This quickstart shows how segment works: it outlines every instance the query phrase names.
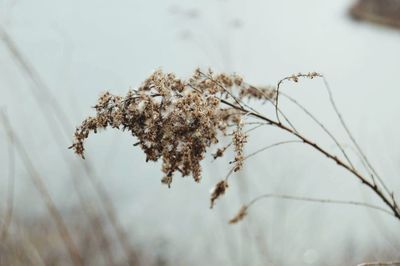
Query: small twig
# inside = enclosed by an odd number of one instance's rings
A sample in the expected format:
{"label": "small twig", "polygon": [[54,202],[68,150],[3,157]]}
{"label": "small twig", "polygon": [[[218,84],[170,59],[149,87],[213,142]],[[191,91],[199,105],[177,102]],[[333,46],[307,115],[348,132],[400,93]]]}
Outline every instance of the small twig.
{"label": "small twig", "polygon": [[390,261],[386,262],[368,262],[359,264],[356,266],[382,266],[389,265],[400,266],[400,261]]}
{"label": "small twig", "polygon": [[348,145],[346,145],[341,146],[345,149],[350,149],[357,157],[361,164],[365,170],[371,177],[372,182],[375,184],[377,184],[373,181],[375,181],[373,173],[371,171],[366,163],[363,159],[361,155],[360,154],[357,149],[352,146]]}
{"label": "small twig", "polygon": [[246,107],[253,112],[258,113],[258,111],[253,108],[245,103],[240,99],[233,94],[228,90],[221,84],[210,75],[207,75],[200,71],[200,74],[207,78],[219,87],[225,92],[238,104],[240,108],[243,108],[244,105]]}
{"label": "small twig", "polygon": [[[354,137],[351,132],[349,128],[343,118],[338,108],[334,99],[332,91],[329,84],[327,80],[323,75],[322,78],[326,89],[328,93],[330,102],[342,126],[346,132],[348,136],[358,151],[362,158],[376,177],[381,184],[384,189],[389,194],[391,193],[381,177],[380,176],[369,161],[367,157]],[[375,180],[372,181],[375,182]]]}
{"label": "small twig", "polygon": [[[244,131],[245,134],[249,133],[263,126],[265,126],[269,124],[267,123],[259,123],[255,126],[251,127],[252,128],[245,130],[247,131]],[[235,133],[231,133],[227,134],[227,136],[230,136],[234,134]],[[244,125],[249,125],[248,123],[244,123]]]}
{"label": "small twig", "polygon": [[275,107],[275,113],[278,123],[281,123],[279,116],[278,108],[279,102],[280,89],[283,82],[286,81],[291,80],[297,83],[299,78],[303,78],[306,77],[312,79],[315,77],[319,77],[323,75],[320,74],[315,72],[310,72],[307,74],[300,73],[289,76],[288,76],[278,81],[277,86],[276,92]]}
{"label": "small twig", "polygon": [[211,81],[222,89],[242,108],[242,101],[236,97],[228,90],[222,85],[217,81],[210,75],[208,75],[200,71],[199,73],[210,80]]}
{"label": "small twig", "polygon": [[[245,131],[245,135],[246,134],[259,128],[266,125],[270,125],[268,123],[262,122],[247,122],[249,123],[244,123],[244,125],[250,125],[255,124],[258,126],[255,126]],[[221,148],[218,149],[220,153],[218,155],[218,150],[217,153],[213,154],[213,160],[214,162],[217,158],[222,156],[223,154],[233,143],[231,140],[229,143]],[[227,135],[231,135],[233,134],[229,134]],[[235,126],[237,126],[236,124]]]}
{"label": "small twig", "polygon": [[275,198],[282,199],[300,201],[312,202],[317,203],[335,204],[352,205],[370,208],[383,212],[393,217],[393,213],[385,209],[378,206],[366,203],[354,201],[336,200],[327,199],[319,198],[314,198],[297,196],[281,194],[273,193],[268,193],[259,196],[255,198],[248,203],[241,206],[239,210],[233,218],[229,220],[229,224],[235,224],[241,221],[247,216],[249,208],[257,202],[263,199]]}
{"label": "small twig", "polygon": [[245,156],[244,160],[246,160],[264,151],[273,147],[279,146],[284,144],[295,143],[303,143],[302,141],[298,140],[289,140],[287,141],[283,141],[275,143],[259,149],[254,152],[251,153],[246,156]]}
{"label": "small twig", "polygon": [[393,216],[393,213],[381,207],[371,204],[361,202],[353,201],[341,200],[337,200],[318,198],[303,197],[299,196],[287,195],[283,194],[267,193],[269,194],[264,194],[257,197],[252,200],[247,204],[245,205],[248,208],[254,204],[262,199],[273,198],[287,199],[291,200],[304,201],[321,203],[338,204],[361,206],[377,210]]}
{"label": "small twig", "polygon": [[[267,97],[264,99],[273,105],[274,105],[275,109],[278,113],[282,115],[282,116],[288,124],[293,130],[297,132],[297,131],[293,124],[283,112],[276,104],[275,106],[275,102]],[[258,91],[262,93],[262,92],[258,87],[252,86],[248,84],[250,86]],[[278,94],[279,93],[276,89],[276,93]]]}
{"label": "small twig", "polygon": [[[264,151],[274,147],[286,144],[293,143],[302,143],[301,141],[297,140],[290,140],[288,141],[283,141],[272,144],[262,148],[244,157],[243,161],[245,161],[250,158]],[[224,180],[227,181],[234,171],[235,167],[232,167],[226,175]],[[235,162],[236,161],[231,161],[230,164]]]}
{"label": "small twig", "polygon": [[342,146],[339,142],[334,136],[326,127],[323,123],[318,120],[311,112],[296,100],[292,97],[286,94],[282,93],[281,94],[297,106],[308,116],[328,135],[334,142],[338,148],[339,148],[349,165],[354,169],[356,169],[355,168],[347,154]]}

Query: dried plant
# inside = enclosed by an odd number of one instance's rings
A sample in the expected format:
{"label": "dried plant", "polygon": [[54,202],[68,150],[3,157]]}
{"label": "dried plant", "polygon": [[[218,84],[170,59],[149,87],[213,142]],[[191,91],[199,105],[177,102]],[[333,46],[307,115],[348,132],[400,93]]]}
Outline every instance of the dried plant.
{"label": "dried plant", "polygon": [[211,209],[214,205],[217,198],[218,199],[221,195],[225,194],[226,189],[228,188],[228,184],[227,181],[223,180],[219,182],[218,182],[212,190],[211,193],[211,202],[210,207]]}
{"label": "dried plant", "polygon": [[[107,92],[102,95],[95,107],[97,116],[86,118],[75,133],[75,141],[71,147],[80,156],[84,157],[84,142],[90,133],[109,127],[130,131],[139,141],[136,145],[140,146],[146,155],[146,160],[155,161],[162,159],[162,170],[165,175],[161,181],[170,186],[174,172],[180,172],[182,176],[192,176],[197,183],[201,178],[201,168],[200,163],[204,158],[207,148],[218,143],[220,138],[229,136],[228,127],[235,126],[236,130],[232,133],[232,141],[235,148],[235,171],[240,170],[243,164],[243,147],[246,140],[246,135],[243,131],[242,119],[243,114],[234,107],[229,106],[225,108],[221,106],[221,99],[233,97],[239,101],[242,97],[272,100],[274,93],[264,88],[260,93],[254,93],[255,88],[244,83],[240,77],[232,75],[214,75],[210,70],[206,75],[198,69],[188,81],[179,80],[172,74],[165,74],[158,69],[136,90],[129,91],[125,97],[116,96]],[[222,156],[224,149],[218,149],[216,157]],[[239,91],[239,97],[232,96],[235,90]]]}
{"label": "dried plant", "polygon": [[248,205],[242,205],[238,212],[229,222],[230,224],[234,224],[239,222],[240,221],[244,219],[244,218],[247,214]]}
{"label": "dried plant", "polygon": [[380,24],[397,28],[400,28],[400,0],[358,0],[353,6],[350,10],[350,15],[355,19],[360,20],[364,20]]}
{"label": "dried plant", "polygon": [[[385,184],[371,164],[350,132],[335,104],[328,84],[321,74],[314,72],[306,74],[301,73],[289,76],[279,81],[276,86],[264,87],[257,87],[247,84],[239,75],[217,74],[210,70],[206,72],[197,69],[189,79],[183,80],[170,73],[166,74],[159,70],[155,71],[138,89],[129,91],[125,97],[117,96],[107,92],[102,95],[95,106],[96,116],[86,118],[75,131],[75,139],[71,147],[76,153],[84,158],[84,142],[90,134],[109,127],[128,131],[139,140],[135,145],[140,146],[146,155],[146,160],[156,161],[161,159],[164,176],[161,181],[170,187],[174,173],[179,172],[183,176],[192,176],[197,183],[201,178],[201,168],[200,164],[209,148],[218,144],[224,138],[230,138],[231,142],[227,146],[219,147],[213,155],[214,159],[220,158],[229,147],[232,146],[236,156],[232,159],[233,166],[224,179],[217,183],[211,194],[211,208],[228,187],[228,180],[232,173],[240,170],[247,159],[267,149],[280,145],[300,142],[311,147],[346,170],[365,185],[383,201],[388,209],[366,203],[320,199],[314,199],[280,195],[274,197],[298,200],[315,201],[327,203],[344,203],[378,209],[395,217],[400,220],[400,211],[393,192]],[[346,131],[358,154],[368,175],[364,175],[354,165],[344,149],[330,131],[303,106],[291,97],[279,91],[285,81],[298,82],[300,78],[322,78],[329,95],[330,101],[342,125]],[[335,155],[299,132],[282,111],[279,105],[279,97],[285,97],[298,106],[335,142],[342,154],[341,156]],[[248,132],[263,125],[269,125],[293,136],[296,139],[272,144],[246,156],[244,154],[243,148],[247,141]],[[275,108],[275,113],[265,115],[250,107],[245,98],[271,104]],[[260,199],[274,196],[269,194],[257,198],[241,208],[239,212],[229,223],[235,223],[243,219],[252,203]],[[245,130],[248,125],[257,125],[251,129]]]}

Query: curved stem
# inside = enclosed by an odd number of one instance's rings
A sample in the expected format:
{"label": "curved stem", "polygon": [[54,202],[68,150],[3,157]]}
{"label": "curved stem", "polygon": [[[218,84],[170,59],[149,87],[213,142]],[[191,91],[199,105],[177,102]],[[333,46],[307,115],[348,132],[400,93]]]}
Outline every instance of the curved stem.
{"label": "curved stem", "polygon": [[310,111],[292,97],[286,94],[282,93],[282,96],[286,97],[289,100],[297,106],[319,126],[334,142],[336,145],[340,150],[345,158],[347,162],[351,167],[351,168],[355,169],[355,168],[347,154],[342,146],[339,142],[334,136],[326,127],[323,123],[318,120]]}
{"label": "curved stem", "polygon": [[[243,161],[245,161],[250,158],[254,156],[263,151],[267,150],[267,149],[282,145],[292,143],[301,143],[301,141],[297,140],[287,140],[289,141],[285,141],[277,142],[262,148],[244,157]],[[225,178],[225,181],[228,181],[229,178],[234,171],[235,167],[232,167],[227,174]],[[233,163],[236,161],[233,161],[229,163]]]}
{"label": "curved stem", "polygon": [[[365,154],[356,140],[352,134],[349,128],[343,118],[334,100],[332,91],[327,80],[324,76],[321,76],[323,80],[326,89],[328,93],[330,102],[342,126],[346,132],[348,136],[358,151],[361,156],[361,157],[365,162],[369,168],[376,177],[381,184],[385,191],[389,194],[391,194],[390,190],[388,188],[380,176],[369,161]],[[395,204],[395,202],[392,203]]]}
{"label": "curved stem", "polygon": [[252,116],[260,119],[269,123],[274,126],[295,136],[303,142],[327,157],[346,170],[352,174],[358,179],[365,185],[371,189],[391,210],[396,218],[400,220],[400,211],[395,202],[393,204],[391,201],[392,199],[387,197],[381,190],[376,183],[372,183],[357,171],[336,156],[330,153],[315,143],[299,133],[294,131],[281,123],[279,121],[275,121],[265,116],[261,115],[257,113],[250,112],[244,108],[236,106],[233,104],[221,98],[221,102],[245,113],[248,113]]}
{"label": "curved stem", "polygon": [[377,210],[393,216],[393,213],[381,207],[372,204],[354,201],[338,200],[315,198],[297,196],[281,194],[269,193],[268,194],[264,194],[257,197],[250,201],[246,206],[247,206],[248,209],[250,206],[263,199],[272,198],[286,199],[290,200],[303,201],[320,203],[337,204],[352,205],[365,207]]}

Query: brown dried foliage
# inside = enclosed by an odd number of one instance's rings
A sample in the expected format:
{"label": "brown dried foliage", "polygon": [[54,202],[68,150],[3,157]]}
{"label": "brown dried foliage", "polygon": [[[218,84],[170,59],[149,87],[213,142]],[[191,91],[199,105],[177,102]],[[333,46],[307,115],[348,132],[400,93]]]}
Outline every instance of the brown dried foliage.
{"label": "brown dried foliage", "polygon": [[246,205],[242,205],[237,214],[230,220],[229,221],[230,224],[235,224],[244,219],[244,218],[247,214],[248,206]]}
{"label": "brown dried foliage", "polygon": [[[243,145],[246,141],[246,134],[242,131],[241,120],[243,114],[232,107],[221,107],[221,99],[232,97],[238,99],[242,97],[273,100],[274,94],[274,88],[261,88],[257,94],[257,88],[244,83],[241,77],[236,75],[214,74],[210,69],[206,74],[197,69],[189,80],[182,80],[170,73],[166,74],[157,69],[137,90],[130,90],[125,97],[117,96],[107,92],[102,95],[95,106],[96,116],[86,118],[76,130],[74,143],[71,147],[76,153],[84,158],[84,141],[88,138],[90,133],[110,127],[128,131],[139,140],[138,144],[146,154],[146,161],[157,161],[162,158],[162,170],[164,174],[162,182],[170,186],[174,172],[180,172],[182,176],[192,176],[197,183],[201,178],[201,168],[200,163],[204,158],[206,151],[210,146],[218,143],[221,137],[228,137],[228,126],[237,125],[232,138],[236,155],[235,160],[236,164],[235,171],[239,170],[243,163]],[[216,157],[222,156],[222,150],[220,149]]]}
{"label": "brown dried foliage", "polygon": [[[240,170],[246,158],[243,153],[244,145],[247,141],[247,135],[243,129],[246,118],[251,117],[289,134],[342,167],[374,192],[390,210],[386,212],[400,220],[400,209],[394,196],[371,165],[347,127],[333,100],[331,91],[325,79],[321,74],[314,72],[289,76],[279,81],[276,87],[268,87],[258,88],[247,84],[238,75],[214,74],[210,69],[206,74],[197,69],[188,80],[179,79],[172,73],[166,74],[157,69],[137,90],[130,90],[125,97],[117,96],[107,92],[102,95],[95,106],[96,116],[85,119],[75,133],[75,140],[71,148],[80,156],[84,157],[84,142],[91,132],[110,127],[128,131],[139,140],[138,144],[146,154],[146,160],[157,161],[162,158],[162,169],[164,176],[161,181],[170,186],[175,172],[180,172],[182,176],[192,176],[197,183],[201,178],[201,162],[204,158],[208,148],[216,144],[224,137],[231,137],[231,144],[218,149],[213,155],[214,159],[223,156],[227,148],[233,144],[235,154],[233,167],[226,178],[218,183],[212,192],[211,199],[211,208],[220,196],[224,194],[228,186],[228,178],[232,173]],[[280,87],[284,81],[298,82],[300,78],[312,79],[317,77],[322,78],[328,93],[330,101],[342,125],[357,150],[369,176],[363,174],[356,169],[343,148],[321,122],[319,121],[302,106],[295,102],[310,117],[331,137],[343,154],[343,159],[325,149],[314,141],[296,130],[280,109],[279,104]],[[244,98],[268,101],[275,106],[275,117],[263,115],[245,103]],[[246,208],[242,208],[232,222],[240,221],[246,214]],[[280,116],[285,118],[286,124],[280,120]],[[232,132],[228,132],[232,128],[236,128]],[[382,208],[374,206],[375,210]]]}
{"label": "brown dried foliage", "polygon": [[218,182],[212,190],[211,193],[211,199],[210,208],[213,208],[216,200],[222,195],[225,194],[226,189],[228,188],[228,184],[226,180],[221,180],[223,181]]}

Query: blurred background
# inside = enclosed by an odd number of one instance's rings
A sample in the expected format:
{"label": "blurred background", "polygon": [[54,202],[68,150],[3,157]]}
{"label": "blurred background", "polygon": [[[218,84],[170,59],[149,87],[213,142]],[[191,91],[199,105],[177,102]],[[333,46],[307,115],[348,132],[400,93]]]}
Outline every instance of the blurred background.
{"label": "blurred background", "polygon": [[[399,21],[399,1],[366,1],[364,6],[348,0],[324,1],[313,0],[247,1],[230,0],[180,1],[54,1],[0,0],[0,107],[11,125],[2,120],[0,135],[0,265],[72,265],[68,243],[74,243],[85,265],[354,265],[367,261],[400,260],[400,227],[398,221],[384,214],[369,209],[343,205],[337,206],[273,199],[260,201],[250,209],[248,217],[236,226],[227,223],[242,204],[263,193],[281,193],[293,195],[367,202],[384,207],[380,200],[350,175],[312,150],[300,145],[282,146],[262,153],[247,161],[244,170],[231,178],[229,189],[213,209],[209,209],[209,191],[229,170],[229,162],[233,155],[214,161],[208,155],[203,164],[203,180],[198,185],[189,178],[175,178],[170,189],[160,183],[160,163],[146,163],[143,151],[131,145],[137,141],[127,133],[110,129],[87,140],[86,161],[81,160],[69,149],[75,128],[87,116],[94,113],[92,108],[101,92],[106,90],[121,95],[138,86],[158,67],[186,78],[198,67],[242,75],[248,83],[259,85],[274,85],[282,78],[294,73],[316,71],[324,74],[329,82],[338,106],[354,135],[375,167],[395,194],[400,192],[399,108],[400,86],[400,31],[395,27]],[[283,90],[308,107],[332,132],[352,154],[350,143],[331,107],[321,79],[284,84]],[[339,152],[324,133],[288,102],[282,101],[281,105],[302,132],[334,153]],[[269,127],[251,132],[246,153],[289,137]],[[70,237],[59,237],[65,227]],[[6,136],[12,126],[12,141]],[[361,168],[361,163],[355,159],[355,164]]]}

